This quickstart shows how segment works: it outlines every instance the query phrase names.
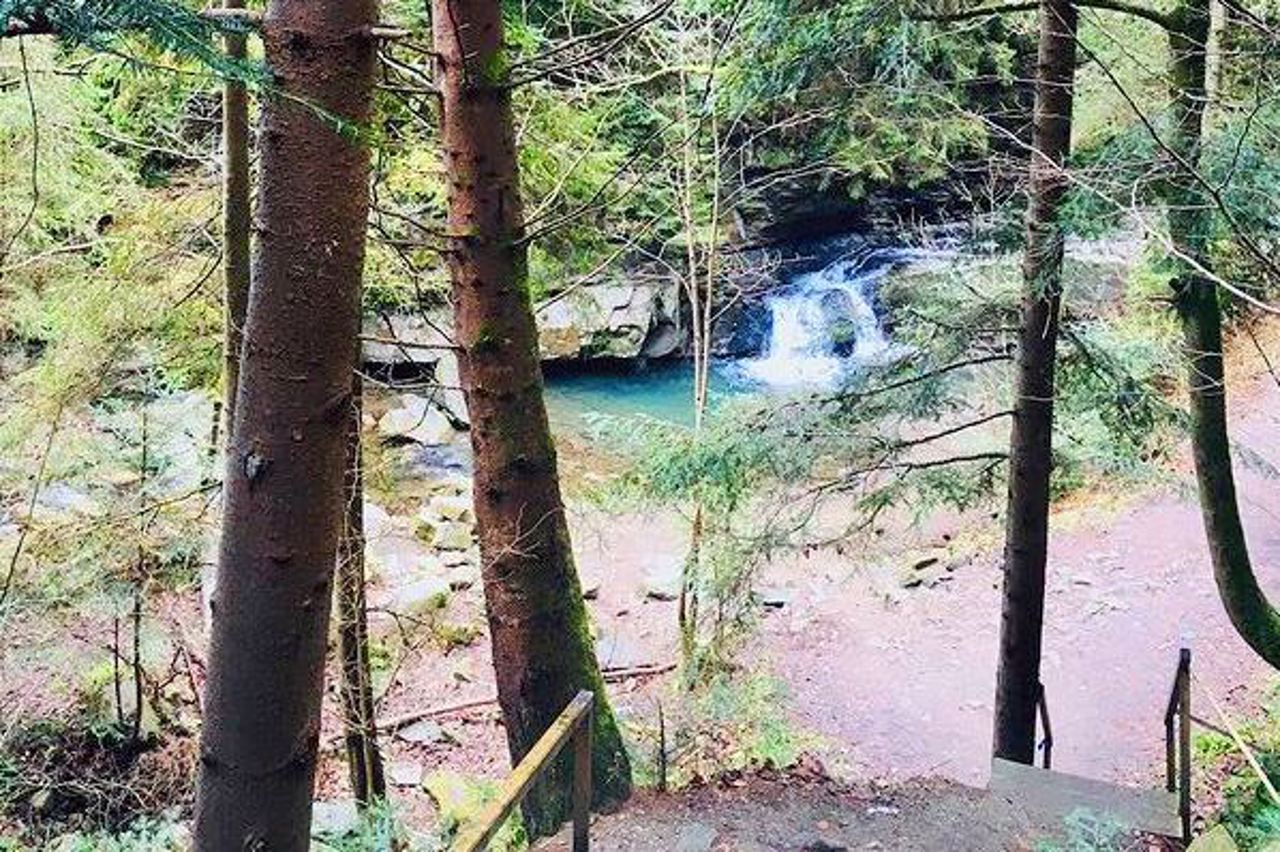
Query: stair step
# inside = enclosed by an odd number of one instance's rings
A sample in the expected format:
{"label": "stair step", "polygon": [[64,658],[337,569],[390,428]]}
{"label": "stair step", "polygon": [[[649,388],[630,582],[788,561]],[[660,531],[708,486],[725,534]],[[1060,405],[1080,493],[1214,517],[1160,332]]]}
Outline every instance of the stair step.
{"label": "stair step", "polygon": [[1083,809],[1114,821],[1124,828],[1178,838],[1181,834],[1177,795],[1162,789],[1142,789],[1123,786],[995,758],[992,762],[991,779],[987,788],[993,793],[1002,796],[1024,808],[1031,817],[1056,824],[1075,811]]}

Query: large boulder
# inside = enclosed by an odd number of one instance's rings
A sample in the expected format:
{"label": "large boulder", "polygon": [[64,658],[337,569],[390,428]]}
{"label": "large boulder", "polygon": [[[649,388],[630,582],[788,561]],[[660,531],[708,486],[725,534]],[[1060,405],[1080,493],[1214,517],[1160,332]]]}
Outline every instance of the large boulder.
{"label": "large boulder", "polygon": [[378,433],[385,440],[409,441],[430,446],[445,445],[451,443],[456,435],[455,425],[428,399],[414,394],[404,394],[398,399],[399,404],[386,412],[378,422]]}
{"label": "large boulder", "polygon": [[660,282],[598,284],[571,288],[549,298],[537,308],[540,353],[543,360],[556,361],[605,358],[610,359],[658,358],[675,354],[682,347],[683,339],[678,330],[678,286],[674,281],[664,280]]}
{"label": "large boulder", "polygon": [[450,352],[448,332],[453,323],[445,312],[432,315],[417,313],[386,313],[365,318],[362,329],[364,362],[385,365],[412,364],[426,365],[433,364],[445,353]]}

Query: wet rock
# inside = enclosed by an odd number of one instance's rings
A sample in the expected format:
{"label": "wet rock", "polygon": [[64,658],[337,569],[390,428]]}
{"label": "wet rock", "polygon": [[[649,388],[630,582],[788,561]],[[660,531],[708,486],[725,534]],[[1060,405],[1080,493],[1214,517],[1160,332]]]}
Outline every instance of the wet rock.
{"label": "wet rock", "polygon": [[628,359],[639,357],[660,357],[674,353],[682,344],[673,312],[678,308],[677,283],[666,279],[657,282],[609,283],[578,287],[555,295],[537,308],[540,353],[543,360],[567,360],[601,358]]}
{"label": "wet rock", "polygon": [[378,433],[385,440],[406,440],[429,446],[448,445],[458,433],[448,419],[425,398],[414,394],[403,394],[398,401],[399,405],[386,412],[378,422]]}

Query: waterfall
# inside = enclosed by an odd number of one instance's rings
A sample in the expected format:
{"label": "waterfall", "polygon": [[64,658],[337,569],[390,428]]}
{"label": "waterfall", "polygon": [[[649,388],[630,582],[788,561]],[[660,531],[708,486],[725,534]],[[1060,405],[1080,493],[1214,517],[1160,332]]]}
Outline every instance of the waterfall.
{"label": "waterfall", "polygon": [[880,248],[864,248],[852,255],[843,256],[819,270],[795,277],[783,291],[770,297],[767,304],[772,326],[763,356],[741,362],[742,373],[748,380],[770,389],[828,388],[835,386],[847,372],[860,366],[881,362],[895,351],[873,307],[875,286],[896,265],[907,258],[905,251]]}

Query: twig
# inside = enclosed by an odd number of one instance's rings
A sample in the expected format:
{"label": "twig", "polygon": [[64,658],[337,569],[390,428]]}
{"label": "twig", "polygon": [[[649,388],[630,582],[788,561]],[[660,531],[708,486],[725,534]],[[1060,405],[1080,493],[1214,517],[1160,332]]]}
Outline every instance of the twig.
{"label": "twig", "polygon": [[36,107],[24,39],[19,38],[18,45],[26,97],[30,118],[32,137],[32,153],[30,167],[31,203],[22,222],[0,250],[0,268],[4,265],[5,261],[20,237],[30,226],[37,211],[40,199],[39,173],[40,157],[40,132],[37,107]]}

